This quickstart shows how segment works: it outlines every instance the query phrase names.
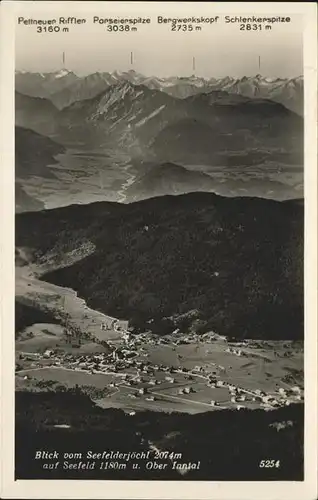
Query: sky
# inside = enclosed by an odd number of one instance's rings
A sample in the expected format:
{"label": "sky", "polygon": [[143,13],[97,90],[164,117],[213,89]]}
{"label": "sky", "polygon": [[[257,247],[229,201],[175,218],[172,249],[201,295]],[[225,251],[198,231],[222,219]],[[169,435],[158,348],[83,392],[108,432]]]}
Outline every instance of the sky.
{"label": "sky", "polygon": [[[66,67],[79,75],[83,75],[99,71],[125,71],[131,69],[146,75],[167,76],[175,75],[186,76],[194,73],[192,65],[195,56],[195,73],[199,76],[208,77],[239,76],[261,74],[274,77],[293,77],[303,73],[302,62],[302,20],[299,14],[290,15],[291,23],[275,23],[271,30],[253,31],[240,31],[240,23],[225,24],[224,17],[228,13],[221,13],[218,21],[211,24],[204,24],[201,31],[183,32],[172,32],[170,24],[157,24],[157,16],[169,17],[202,16],[214,17],[220,13],[210,3],[190,4],[159,4],[155,2],[149,3],[109,2],[93,3],[87,2],[85,6],[70,2],[63,6],[58,2],[44,6],[42,2],[30,4],[28,2],[19,4],[16,14],[16,70],[39,72],[57,71],[63,67],[62,56],[64,50]],[[60,26],[69,28],[69,32],[37,33],[37,25],[17,24],[18,17],[29,19],[52,19],[61,17],[73,16],[87,20],[85,24],[72,24]],[[105,24],[93,23],[94,15],[101,18],[118,17],[151,17],[151,24],[137,24],[137,32],[108,32]],[[249,16],[255,14],[255,4],[251,4],[250,10],[237,15]],[[131,50],[133,54],[133,66],[130,61]],[[258,66],[259,55],[261,59],[261,70]],[[264,12],[255,15],[269,16]],[[288,15],[285,8],[284,16]]]}

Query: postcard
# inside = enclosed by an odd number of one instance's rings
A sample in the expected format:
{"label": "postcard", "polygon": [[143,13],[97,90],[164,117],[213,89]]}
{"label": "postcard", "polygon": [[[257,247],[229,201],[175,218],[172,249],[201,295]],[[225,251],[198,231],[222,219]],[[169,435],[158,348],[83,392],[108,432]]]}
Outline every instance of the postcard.
{"label": "postcard", "polygon": [[282,3],[162,2],[3,2],[1,6],[1,92],[3,108],[1,190],[3,278],[1,290],[2,310],[2,498],[209,499],[316,499],[317,429],[317,8],[309,2]]}

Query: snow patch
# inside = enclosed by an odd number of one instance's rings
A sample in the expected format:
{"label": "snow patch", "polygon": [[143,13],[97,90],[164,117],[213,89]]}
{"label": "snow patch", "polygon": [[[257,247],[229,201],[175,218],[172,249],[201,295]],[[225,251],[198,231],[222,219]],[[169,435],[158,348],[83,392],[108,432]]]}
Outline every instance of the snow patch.
{"label": "snow patch", "polygon": [[149,115],[135,124],[136,127],[139,127],[144,124],[149,120],[153,118],[153,117],[157,115],[161,112],[164,107],[165,109],[165,105],[162,105],[154,111]]}
{"label": "snow patch", "polygon": [[58,72],[55,76],[56,80],[57,79],[61,78],[69,74],[69,71],[65,69],[62,69],[62,70]]}

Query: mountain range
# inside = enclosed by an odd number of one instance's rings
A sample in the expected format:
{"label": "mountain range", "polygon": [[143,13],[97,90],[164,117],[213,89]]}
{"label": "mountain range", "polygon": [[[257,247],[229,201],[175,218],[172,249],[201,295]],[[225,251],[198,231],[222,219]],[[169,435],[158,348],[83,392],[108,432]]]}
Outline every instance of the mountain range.
{"label": "mountain range", "polygon": [[[258,96],[246,97],[240,93],[221,90],[209,90],[183,99],[179,99],[159,90],[152,89],[123,79],[104,88],[105,82],[99,74],[86,77],[99,93],[93,97],[83,98],[82,87],[83,81],[76,81],[77,88],[73,93],[82,99],[60,110],[49,100],[42,97],[30,97],[16,91],[16,125],[26,127],[49,136],[64,144],[80,142],[95,148],[106,147],[113,143],[122,148],[128,148],[132,156],[138,155],[145,156],[145,149],[149,150],[156,141],[157,135],[167,127],[174,127],[179,123],[184,130],[184,120],[187,120],[188,135],[194,133],[192,141],[196,143],[196,136],[206,137],[211,147],[204,143],[202,152],[203,164],[213,148],[213,156],[217,157],[215,145],[225,145],[228,150],[245,149],[247,141],[249,149],[261,145],[263,149],[269,149],[273,146],[281,150],[287,147],[290,152],[302,145],[302,120],[288,110],[281,104]],[[162,158],[160,151],[159,160],[178,162],[180,158]],[[158,157],[158,140],[155,146],[155,153]],[[200,163],[202,159],[198,157],[195,162]],[[58,79],[58,83],[69,75]],[[230,79],[225,79],[228,86]],[[181,147],[189,144],[188,140]],[[176,131],[177,135],[182,132]]]}
{"label": "mountain range", "polygon": [[135,85],[144,85],[150,89],[159,90],[181,99],[200,93],[204,93],[214,90],[223,90],[253,98],[266,98],[280,103],[299,114],[303,115],[303,77],[287,78],[270,78],[259,75],[254,76],[211,78],[207,79],[193,75],[186,77],[172,77],[162,78],[145,76],[133,70],[121,72],[116,71],[112,73],[100,72],[85,76],[78,76],[71,71],[63,69],[54,73],[38,73],[16,72],[16,90],[24,94],[36,97],[47,97],[60,109],[69,105],[73,102],[90,98],[105,90],[109,87],[123,81],[127,81]]}
{"label": "mountain range", "polygon": [[[302,119],[296,114],[286,109],[283,105],[264,99],[253,99],[222,91],[212,91],[180,100],[157,90],[151,90],[143,85],[134,85],[128,82],[122,82],[109,88],[93,98],[76,102],[59,112],[58,119],[58,128],[61,139],[72,141],[79,140],[98,148],[107,148],[115,144],[133,157],[154,157],[158,160],[178,162],[187,156],[189,163],[217,164],[224,163],[219,156],[235,151],[246,151],[260,149],[267,151],[274,150],[287,157],[291,155],[295,158],[294,151],[302,148]],[[193,152],[190,159],[188,155],[190,148]],[[171,144],[167,143],[167,134],[170,138]]]}
{"label": "mountain range", "polygon": [[[212,191],[227,196],[250,195],[279,199],[300,198],[302,193],[303,149],[303,118],[280,103],[255,96],[249,97],[224,90],[206,90],[203,78],[197,81],[200,92],[185,98],[177,98],[161,89],[159,78],[139,84],[140,75],[133,72],[109,75],[96,73],[83,79],[75,79],[76,75],[63,71],[54,77],[53,74],[38,76],[48,95],[48,88],[56,97],[56,106],[52,101],[52,94],[48,97],[33,97],[16,92],[16,126],[30,131],[24,134],[23,147],[18,147],[17,162],[28,166],[21,181],[21,166],[17,170],[21,189],[46,206],[59,206],[78,200],[87,203],[98,200],[134,201],[161,194],[181,194],[193,190]],[[72,85],[78,100],[62,108],[59,95],[72,96]],[[99,91],[92,97],[83,91],[88,87]],[[232,78],[224,78],[222,86],[229,86]],[[198,79],[194,78],[178,80],[193,84]],[[27,73],[17,75],[21,79],[29,77]],[[178,79],[170,79],[169,83],[177,84]],[[20,189],[21,205],[24,198]],[[170,165],[170,174],[165,166]]]}
{"label": "mountain range", "polygon": [[52,95],[57,91],[67,87],[78,81],[79,77],[73,72],[64,69],[59,71],[50,73],[41,73],[31,72],[17,71],[15,77],[15,87],[18,92],[29,96],[46,98]]}

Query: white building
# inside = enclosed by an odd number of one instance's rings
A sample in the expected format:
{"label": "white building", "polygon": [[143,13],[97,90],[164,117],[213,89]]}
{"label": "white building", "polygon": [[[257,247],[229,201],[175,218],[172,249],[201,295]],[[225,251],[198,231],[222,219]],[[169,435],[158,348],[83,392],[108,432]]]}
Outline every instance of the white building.
{"label": "white building", "polygon": [[48,358],[53,354],[53,351],[48,349],[44,352],[43,357]]}
{"label": "white building", "polygon": [[295,386],[291,388],[291,391],[295,393],[300,394],[301,392],[300,388],[297,386]]}
{"label": "white building", "polygon": [[267,403],[269,403],[271,399],[271,396],[267,395],[262,397],[262,402]]}
{"label": "white building", "polygon": [[274,406],[279,404],[277,400],[275,398],[271,398],[273,399],[270,399],[270,404]]}
{"label": "white building", "polygon": [[241,402],[245,401],[246,397],[243,395],[239,396],[238,396],[236,400]]}
{"label": "white building", "polygon": [[127,320],[118,320],[117,318],[109,317],[105,317],[105,319],[101,324],[100,328],[102,329],[100,330],[107,330],[124,331],[128,330],[129,325],[129,321]]}
{"label": "white building", "polygon": [[219,406],[219,404],[216,400],[215,402],[213,398],[210,403],[211,406]]}

